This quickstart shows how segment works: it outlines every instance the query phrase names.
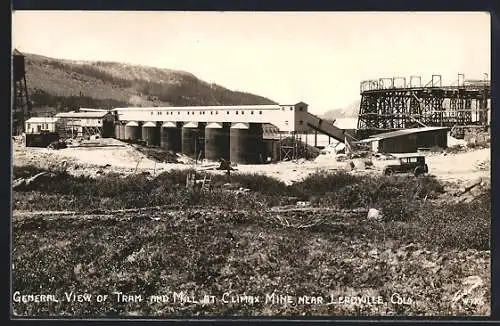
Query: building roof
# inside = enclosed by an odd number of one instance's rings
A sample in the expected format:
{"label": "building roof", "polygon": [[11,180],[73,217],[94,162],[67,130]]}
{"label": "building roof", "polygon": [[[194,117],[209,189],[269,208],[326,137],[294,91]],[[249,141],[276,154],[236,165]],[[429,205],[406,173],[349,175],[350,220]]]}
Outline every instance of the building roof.
{"label": "building roof", "polygon": [[25,121],[28,123],[55,123],[58,119],[59,118],[49,117],[32,117]]}
{"label": "building roof", "polygon": [[198,122],[188,122],[184,124],[183,123],[183,128],[197,128],[198,126]]}
{"label": "building roof", "polygon": [[21,56],[25,57],[24,56],[19,50],[15,49],[13,51],[13,55],[16,56]]}
{"label": "building roof", "polygon": [[149,122],[145,122],[142,126],[143,127],[156,127],[156,123],[155,122],[147,121]]}
{"label": "building roof", "polygon": [[356,143],[369,143],[380,140],[377,138],[367,138],[357,141],[354,142]]}
{"label": "building roof", "polygon": [[103,109],[87,108],[79,108],[79,111],[82,112],[106,112],[109,110]]}
{"label": "building roof", "polygon": [[176,128],[177,126],[176,122],[167,121],[162,124],[162,128]]}
{"label": "building roof", "polygon": [[249,129],[249,125],[248,123],[238,122],[239,123],[234,123],[231,125],[231,129]]}
{"label": "building roof", "polygon": [[108,114],[108,112],[106,111],[92,111],[90,112],[64,112],[56,114],[56,117],[63,118],[102,118]]}
{"label": "building roof", "polygon": [[392,138],[405,135],[420,133],[424,132],[442,130],[446,130],[450,128],[444,127],[422,127],[420,128],[415,128],[405,129],[389,132],[374,135],[369,137],[368,139],[377,140],[383,139]]}
{"label": "building roof", "polygon": [[124,126],[131,127],[136,127],[140,126],[138,124],[138,122],[134,121],[130,121]]}
{"label": "building roof", "polygon": [[184,106],[152,107],[121,107],[112,109],[111,111],[128,111],[126,110],[135,111],[145,111],[168,110],[212,110],[222,110],[229,109],[227,110],[236,109],[256,109],[254,110],[263,109],[280,109],[280,104],[272,105],[274,104],[269,105],[267,104],[265,105],[241,105],[207,106]]}
{"label": "building roof", "polygon": [[[299,102],[294,104],[279,104],[284,106],[286,105],[287,106],[297,106],[302,105],[307,107],[308,105],[308,104],[302,101]],[[289,103],[293,103],[291,102],[286,102]]]}
{"label": "building roof", "polygon": [[211,122],[206,124],[206,128],[214,129],[218,129],[223,128],[223,123],[217,122]]}

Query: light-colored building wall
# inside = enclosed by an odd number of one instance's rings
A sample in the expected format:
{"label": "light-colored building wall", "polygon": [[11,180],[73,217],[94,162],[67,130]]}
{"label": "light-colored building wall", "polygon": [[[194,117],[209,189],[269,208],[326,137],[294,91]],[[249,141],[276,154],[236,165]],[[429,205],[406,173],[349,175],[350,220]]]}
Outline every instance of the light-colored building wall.
{"label": "light-colored building wall", "polygon": [[85,109],[81,112],[68,112],[60,113],[55,116],[59,118],[58,125],[62,131],[63,129],[65,133],[74,136],[84,136],[82,135],[96,132],[96,127],[102,130],[105,122],[114,122],[114,115],[106,111]]}
{"label": "light-colored building wall", "polygon": [[39,133],[43,131],[48,132],[55,132],[56,130],[56,125],[57,119],[46,117],[48,118],[41,117],[37,117],[35,118],[31,118],[25,121],[25,132],[31,134],[35,133]]}
{"label": "light-colored building wall", "polygon": [[25,131],[26,129],[26,133],[39,133],[42,131],[55,132],[55,123],[42,123],[36,122],[32,123],[28,122],[27,121]]}
{"label": "light-colored building wall", "polygon": [[[113,110],[117,112],[119,121],[141,121],[145,122],[150,121],[154,122],[158,121],[187,122],[206,122],[259,123],[269,123],[274,125],[281,131],[297,131],[298,123],[297,115],[300,109],[297,105],[255,105],[250,106],[207,106],[185,107],[162,107],[140,108],[117,108]],[[305,111],[307,110],[307,105],[303,104],[299,106]]]}
{"label": "light-colored building wall", "polygon": [[84,118],[80,119],[80,125],[83,127],[102,127],[103,123],[103,119],[99,118]]}
{"label": "light-colored building wall", "polygon": [[308,111],[308,107],[306,103],[300,102],[301,103],[297,103],[294,107],[295,113],[295,130],[299,132],[312,131],[310,127],[308,126],[307,125]]}

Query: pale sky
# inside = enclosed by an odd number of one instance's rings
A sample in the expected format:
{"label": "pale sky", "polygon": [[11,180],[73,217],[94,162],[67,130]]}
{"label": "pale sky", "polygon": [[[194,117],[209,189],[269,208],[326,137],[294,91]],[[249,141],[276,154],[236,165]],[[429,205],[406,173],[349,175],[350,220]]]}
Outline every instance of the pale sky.
{"label": "pale sky", "polygon": [[246,91],[267,97],[282,104],[304,101],[310,105],[310,111],[317,113],[346,106],[360,99],[359,88],[362,80],[386,77],[420,75],[424,84],[431,79],[432,74],[441,74],[444,83],[456,82],[458,73],[464,73],[466,79],[484,79],[484,73],[490,74],[490,15],[485,12],[415,13],[333,12],[161,12],[18,11],[13,13],[12,45],[20,51],[64,59],[114,61],[187,71],[208,82],[213,82],[233,90]]}

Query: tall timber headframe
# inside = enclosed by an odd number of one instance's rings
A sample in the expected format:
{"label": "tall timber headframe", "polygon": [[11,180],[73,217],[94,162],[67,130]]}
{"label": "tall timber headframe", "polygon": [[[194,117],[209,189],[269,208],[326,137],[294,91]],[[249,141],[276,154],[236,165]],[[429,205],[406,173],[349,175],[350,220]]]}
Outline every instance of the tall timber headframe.
{"label": "tall timber headframe", "polygon": [[362,138],[383,132],[415,127],[430,126],[438,126],[454,128],[461,127],[489,127],[489,117],[491,88],[487,73],[483,80],[466,80],[464,74],[458,74],[458,80],[451,85],[443,86],[441,75],[433,75],[429,82],[422,84],[421,76],[412,76],[408,79],[404,77],[381,78],[377,80],[369,80],[361,82],[360,88],[361,100],[358,119],[358,135]]}
{"label": "tall timber headframe", "polygon": [[12,94],[11,98],[12,104],[12,133],[15,135],[21,134],[24,130],[24,122],[29,118],[31,111],[31,103],[29,99],[25,71],[25,58],[23,54],[16,49],[14,49],[12,56]]}

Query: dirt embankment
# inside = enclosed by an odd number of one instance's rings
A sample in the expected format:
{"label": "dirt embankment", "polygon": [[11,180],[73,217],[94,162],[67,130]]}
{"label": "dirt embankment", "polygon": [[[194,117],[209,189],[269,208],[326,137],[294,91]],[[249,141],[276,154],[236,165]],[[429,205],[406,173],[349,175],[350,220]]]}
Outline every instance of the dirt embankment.
{"label": "dirt embankment", "polygon": [[26,147],[18,141],[13,143],[13,155],[12,164],[15,166],[22,166],[31,165],[52,170],[66,169],[71,175],[87,175],[94,176],[101,172],[106,173],[113,173],[126,174],[147,171],[151,173],[157,172],[158,173],[171,169],[179,169],[191,167],[185,164],[166,164],[154,161],[139,151],[131,145],[114,139],[99,139],[90,144],[77,146],[58,150],[52,150],[45,148]]}
{"label": "dirt embankment", "polygon": [[[28,148],[18,141],[13,143],[13,166],[33,165],[44,168],[57,169],[64,168],[70,173],[76,175],[95,175],[105,173],[114,173],[127,174],[147,171],[153,175],[174,169],[185,169],[194,168],[202,170],[206,170],[217,165],[212,162],[199,162],[195,166],[194,161],[183,156],[179,157],[180,163],[168,163],[158,162],[149,158],[132,146],[115,139],[103,139],[96,141],[100,146],[71,147],[59,150],[51,150],[43,148]],[[236,172],[264,174],[278,179],[288,184],[301,180],[311,174],[320,170],[332,171],[339,170],[350,171],[355,174],[380,174],[381,170],[377,168],[384,164],[384,161],[371,160],[374,165],[365,167],[364,159],[357,159],[349,161],[338,162],[333,154],[323,154],[312,160],[304,160],[281,162],[273,164],[251,165],[237,165]],[[469,181],[480,178],[490,180],[490,149],[486,148],[453,154],[428,154],[426,159],[431,175],[435,175],[438,179],[446,183],[455,184],[458,189]],[[353,171],[350,166],[351,161],[356,165]]]}

